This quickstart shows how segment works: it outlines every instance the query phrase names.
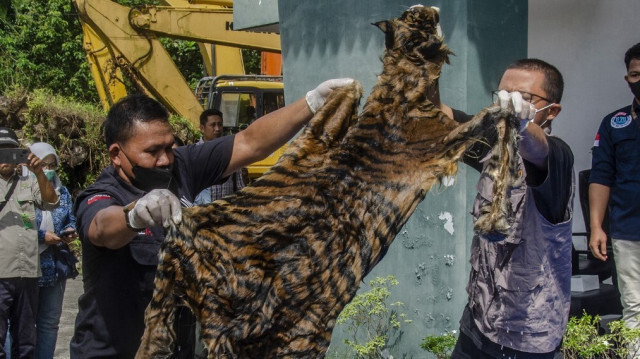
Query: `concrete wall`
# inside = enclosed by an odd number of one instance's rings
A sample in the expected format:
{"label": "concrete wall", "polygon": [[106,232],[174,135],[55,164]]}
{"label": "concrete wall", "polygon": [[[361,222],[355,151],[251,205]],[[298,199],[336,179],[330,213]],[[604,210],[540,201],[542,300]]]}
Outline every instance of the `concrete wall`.
{"label": "concrete wall", "polygon": [[[565,84],[562,112],[553,123],[553,132],[563,138],[572,148],[575,158],[575,172],[591,167],[591,150],[596,132],[602,119],[605,115],[631,103],[632,95],[623,77],[627,72],[623,61],[625,51],[634,44],[640,42],[640,0],[617,0],[613,1],[591,0],[530,0],[529,13],[529,21],[528,50],[529,56],[544,59],[557,66],[564,76]],[[583,231],[585,228],[578,198],[575,199],[576,213],[573,226],[575,232]]]}
{"label": "concrete wall", "polygon": [[[631,102],[632,97],[624,79],[623,55],[627,48],[640,41],[640,34],[637,29],[640,0],[537,0],[528,2],[524,0],[441,0],[428,3],[442,8],[441,21],[448,45],[456,54],[442,72],[441,89],[444,102],[470,113],[476,112],[490,101],[489,92],[495,88],[504,67],[513,60],[527,56],[541,58],[557,66],[566,78],[562,114],[554,121],[553,132],[567,141],[574,152],[576,172],[590,167],[590,149],[599,124],[604,115]],[[401,284],[394,290],[392,300],[405,302],[403,310],[414,322],[404,327],[404,333],[392,352],[395,357],[420,358],[429,357],[416,346],[424,336],[457,328],[457,322],[466,300],[464,289],[468,273],[468,247],[471,236],[471,224],[468,212],[478,174],[463,165],[455,184],[448,188],[440,187],[431,191],[402,230],[386,256],[365,281],[377,276],[395,275]],[[325,79],[346,76],[357,78],[367,90],[372,87],[381,68],[379,60],[383,50],[383,35],[369,23],[397,16],[414,1],[362,0],[339,1],[278,0],[283,49],[286,96],[289,102],[299,97]],[[335,331],[331,349],[340,356],[344,334],[339,326]],[[585,230],[577,199],[573,232]],[[263,5],[274,0],[237,0],[248,5]]]}
{"label": "concrete wall", "polygon": [[[416,211],[394,242],[386,256],[365,280],[365,284],[377,276],[393,275],[401,282],[393,291],[391,302],[400,301],[405,305],[400,309],[414,321],[404,327],[402,336],[390,353],[395,357],[422,358],[429,357],[418,345],[425,336],[459,328],[458,321],[466,301],[465,287],[469,271],[468,256],[472,225],[469,212],[478,176],[474,170],[463,165],[452,187],[435,187]],[[370,23],[398,16],[415,2],[380,0],[355,1],[333,0],[313,1],[279,0],[280,29],[283,52],[286,98],[290,103],[327,78],[353,77],[362,83],[365,89],[371,89],[382,69],[380,59],[384,46],[384,35]],[[434,1],[429,4],[441,7],[441,23],[448,45],[456,54],[443,71],[441,86],[444,101],[461,110],[475,112],[490,103],[490,91],[495,89],[504,66],[513,60],[526,55],[526,32],[527,16],[526,1],[495,1],[495,7],[488,8],[485,1]],[[336,327],[331,348],[332,355],[344,358],[343,327]]]}
{"label": "concrete wall", "polygon": [[279,32],[278,0],[234,0],[234,11],[233,15],[234,29],[239,30],[248,30],[270,32]]}

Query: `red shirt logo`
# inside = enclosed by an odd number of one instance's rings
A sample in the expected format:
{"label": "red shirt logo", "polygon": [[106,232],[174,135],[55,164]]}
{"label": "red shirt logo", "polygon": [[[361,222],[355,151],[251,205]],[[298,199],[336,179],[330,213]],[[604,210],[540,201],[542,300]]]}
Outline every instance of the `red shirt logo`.
{"label": "red shirt logo", "polygon": [[95,202],[100,200],[111,199],[111,196],[103,194],[99,194],[101,195],[95,195],[89,198],[88,197],[87,204],[89,205],[93,204]]}

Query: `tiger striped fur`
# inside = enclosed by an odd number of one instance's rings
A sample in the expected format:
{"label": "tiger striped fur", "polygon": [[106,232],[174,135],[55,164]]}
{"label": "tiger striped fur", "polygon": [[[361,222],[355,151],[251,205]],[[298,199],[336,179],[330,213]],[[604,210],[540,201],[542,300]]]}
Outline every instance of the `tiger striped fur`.
{"label": "tiger striped fur", "polygon": [[[176,305],[183,304],[191,308],[202,325],[202,337],[210,358],[322,358],[328,347],[336,318],[343,308],[353,297],[362,279],[381,259],[398,232],[430,188],[442,178],[457,173],[457,163],[467,148],[496,129],[496,122],[508,130],[516,127],[513,116],[494,107],[484,111],[467,123],[459,124],[446,116],[427,99],[436,87],[441,68],[450,53],[436,32],[438,12],[429,7],[413,7],[396,19],[375,24],[387,34],[383,70],[360,115],[357,108],[363,90],[358,83],[334,90],[324,105],[273,168],[256,182],[233,195],[206,206],[185,209],[182,223],[171,229],[163,246],[155,282],[156,289],[145,316],[146,329],[137,358],[169,358],[175,334],[172,329]],[[498,176],[503,166],[511,166],[508,150],[495,157]],[[504,136],[506,149],[515,147],[515,137]]]}

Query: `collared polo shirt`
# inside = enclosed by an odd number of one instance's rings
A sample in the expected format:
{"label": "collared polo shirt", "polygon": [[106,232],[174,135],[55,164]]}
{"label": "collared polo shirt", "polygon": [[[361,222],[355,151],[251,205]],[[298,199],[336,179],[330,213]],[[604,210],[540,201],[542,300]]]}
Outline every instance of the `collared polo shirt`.
{"label": "collared polo shirt", "polygon": [[13,278],[17,277],[36,278],[40,276],[37,230],[35,207],[37,206],[45,210],[52,210],[59,204],[42,201],[40,189],[36,179],[31,176],[21,176],[15,175],[7,181],[7,180],[0,176],[0,199],[4,199],[14,181],[18,182],[11,196],[0,213],[0,278]]}
{"label": "collared polo shirt", "polygon": [[[589,182],[603,185],[611,188],[609,205],[610,215],[610,233],[611,238],[640,241],[640,222],[637,217],[640,210],[640,118],[633,119],[630,105],[613,112],[604,117],[597,133],[592,150],[592,167]],[[640,107],[634,100],[634,109],[636,114],[640,113]]]}

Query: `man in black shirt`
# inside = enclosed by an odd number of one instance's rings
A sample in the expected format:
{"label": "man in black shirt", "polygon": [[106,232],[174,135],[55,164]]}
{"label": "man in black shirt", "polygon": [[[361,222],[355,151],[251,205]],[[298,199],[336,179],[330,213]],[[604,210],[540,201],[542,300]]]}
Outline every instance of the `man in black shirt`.
{"label": "man in black shirt", "polygon": [[112,165],[104,170],[94,184],[78,196],[74,207],[79,235],[82,241],[84,294],[80,297],[75,332],[71,342],[71,359],[112,358],[125,359],[134,357],[144,330],[144,311],[151,298],[160,245],[164,238],[164,229],[170,221],[179,222],[181,218],[181,205],[189,206],[202,189],[225,180],[234,171],[269,155],[297,133],[311,118],[316,109],[320,107],[333,88],[347,85],[352,79],[327,80],[308,93],[306,97],[261,118],[236,135],[222,137],[197,146],[191,145],[174,148],[174,138],[168,120],[168,113],[157,101],[141,95],[130,96],[120,101],[111,108],[105,122],[105,139]]}

